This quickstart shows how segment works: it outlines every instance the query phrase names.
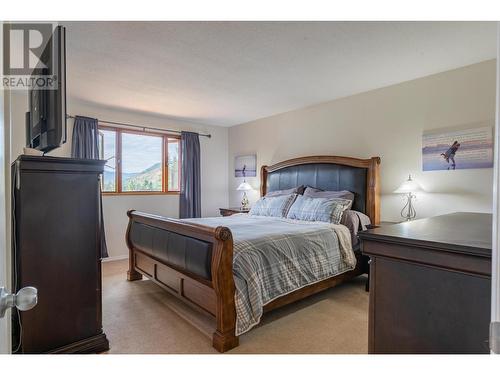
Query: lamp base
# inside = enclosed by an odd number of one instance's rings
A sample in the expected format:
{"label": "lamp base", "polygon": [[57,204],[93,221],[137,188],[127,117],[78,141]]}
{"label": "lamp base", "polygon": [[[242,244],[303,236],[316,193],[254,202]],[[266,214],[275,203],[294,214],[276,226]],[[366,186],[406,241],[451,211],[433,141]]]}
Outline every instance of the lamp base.
{"label": "lamp base", "polygon": [[412,200],[417,197],[411,193],[408,193],[406,196],[407,201],[405,205],[401,211],[401,217],[403,217],[406,221],[410,221],[416,218],[416,211],[413,205],[413,204]]}
{"label": "lamp base", "polygon": [[244,210],[249,210],[250,208],[249,201],[247,197],[246,192],[245,193],[244,191],[243,196],[241,203],[241,209]]}

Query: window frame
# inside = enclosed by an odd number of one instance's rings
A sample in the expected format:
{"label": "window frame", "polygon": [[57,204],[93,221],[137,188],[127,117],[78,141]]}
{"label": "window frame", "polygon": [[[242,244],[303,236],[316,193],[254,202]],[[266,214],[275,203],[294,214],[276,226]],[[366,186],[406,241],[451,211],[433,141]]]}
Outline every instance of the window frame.
{"label": "window frame", "polygon": [[[181,167],[181,150],[180,135],[153,131],[149,130],[133,130],[120,127],[98,124],[98,130],[106,130],[115,132],[115,154],[116,162],[115,185],[115,191],[102,191],[103,196],[134,195],[180,195]],[[162,153],[161,157],[162,163],[162,191],[122,191],[122,134],[133,134],[138,135],[153,136],[162,138]],[[169,139],[177,139],[179,144],[179,156],[178,161],[179,165],[178,172],[179,190],[168,190],[168,149]]]}

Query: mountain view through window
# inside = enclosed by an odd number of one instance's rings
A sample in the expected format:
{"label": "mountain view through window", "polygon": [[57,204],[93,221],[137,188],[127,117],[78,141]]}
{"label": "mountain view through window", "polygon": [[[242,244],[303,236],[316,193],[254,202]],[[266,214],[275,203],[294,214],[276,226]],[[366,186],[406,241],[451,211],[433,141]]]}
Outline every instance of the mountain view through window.
{"label": "mountain view through window", "polygon": [[104,170],[102,185],[103,192],[114,193],[153,192],[174,192],[179,191],[180,172],[179,163],[179,154],[180,150],[179,139],[161,134],[141,134],[118,129],[102,128],[100,132],[100,157],[107,161]]}
{"label": "mountain view through window", "polygon": [[123,191],[162,191],[162,137],[131,134],[125,134],[122,134],[122,170],[121,174]]}

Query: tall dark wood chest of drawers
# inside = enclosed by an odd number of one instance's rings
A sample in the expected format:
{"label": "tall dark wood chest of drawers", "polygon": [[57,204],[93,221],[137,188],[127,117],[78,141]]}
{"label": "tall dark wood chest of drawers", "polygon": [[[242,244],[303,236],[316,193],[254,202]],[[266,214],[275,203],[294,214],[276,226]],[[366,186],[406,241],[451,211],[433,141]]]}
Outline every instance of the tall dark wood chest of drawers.
{"label": "tall dark wood chest of drawers", "polygon": [[489,335],[491,290],[492,214],[472,213],[456,213],[370,229],[359,234],[363,253],[370,258],[369,353],[489,353],[488,339]]}
{"label": "tall dark wood chest of drawers", "polygon": [[17,290],[25,286],[35,286],[38,290],[38,304],[31,310],[20,313],[20,323],[14,310],[13,326],[13,352],[22,338],[19,353],[79,353],[104,351],[110,347],[102,328],[100,236],[100,200],[99,177],[103,170],[104,161],[32,156],[23,155],[18,158],[12,167],[13,195],[13,284]]}

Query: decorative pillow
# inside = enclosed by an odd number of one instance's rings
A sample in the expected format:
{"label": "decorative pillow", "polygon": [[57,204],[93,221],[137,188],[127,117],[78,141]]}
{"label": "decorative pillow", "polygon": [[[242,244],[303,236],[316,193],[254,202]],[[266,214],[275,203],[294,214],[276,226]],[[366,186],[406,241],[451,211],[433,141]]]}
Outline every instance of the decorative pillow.
{"label": "decorative pillow", "polygon": [[352,210],[346,210],[343,214],[341,219],[340,224],[344,225],[350,230],[352,242],[353,246],[357,245],[359,241],[357,234],[360,229],[365,231],[367,225],[371,224],[370,218],[366,215],[360,212]]}
{"label": "decorative pillow", "polygon": [[287,218],[292,219],[310,221],[317,221],[328,222],[336,224],[339,224],[343,213],[352,202],[346,199],[336,198],[314,198],[303,196],[298,196],[288,212]]}
{"label": "decorative pillow", "polygon": [[314,198],[337,198],[346,199],[352,201],[348,208],[349,210],[352,206],[352,202],[354,201],[354,193],[346,190],[338,191],[326,191],[308,186],[305,190],[303,195]]}
{"label": "decorative pillow", "polygon": [[294,188],[282,190],[274,190],[276,191],[269,192],[264,196],[268,197],[272,197],[285,195],[296,194],[302,195],[304,192],[305,187],[304,185],[300,185],[300,186]]}
{"label": "decorative pillow", "polygon": [[282,217],[286,217],[289,209],[292,204],[297,196],[297,194],[290,194],[288,195],[284,195],[272,197],[265,196],[261,198],[254,204],[249,213],[251,215],[265,216]]}

